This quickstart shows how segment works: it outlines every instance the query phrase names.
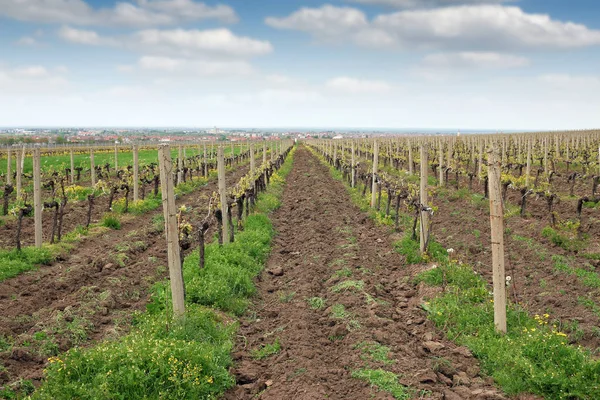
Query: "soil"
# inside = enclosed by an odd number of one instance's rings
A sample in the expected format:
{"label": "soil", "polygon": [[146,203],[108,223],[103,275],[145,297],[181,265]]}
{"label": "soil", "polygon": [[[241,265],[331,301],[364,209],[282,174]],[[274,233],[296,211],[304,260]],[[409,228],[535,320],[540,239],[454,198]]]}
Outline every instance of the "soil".
{"label": "soil", "polygon": [[[282,205],[271,217],[277,233],[266,269],[258,279],[258,293],[249,312],[243,317],[234,356],[236,362],[233,370],[238,384],[225,395],[225,399],[393,399],[390,394],[352,376],[352,372],[361,368],[382,368],[399,376],[399,382],[414,389],[416,397],[432,399],[504,399],[489,378],[481,377],[478,362],[466,348],[456,346],[434,327],[421,308],[422,294],[412,283],[411,278],[418,268],[407,267],[404,258],[393,250],[393,239],[384,228],[377,226],[351,202],[343,184],[333,179],[325,166],[303,146],[295,154],[294,166],[288,178]],[[357,345],[375,342],[389,347],[389,365],[370,359]],[[279,352],[261,360],[255,357],[255,350],[276,341],[282,346]],[[336,291],[335,286],[346,280],[363,281],[363,288]],[[310,307],[307,300],[317,296],[325,300],[324,308],[315,310]],[[344,318],[334,318],[331,311],[343,304],[348,315]],[[340,269],[352,277],[340,277]]]}
{"label": "soil", "polygon": [[[162,207],[138,217],[123,219],[121,230],[106,230],[101,234],[84,238],[68,255],[49,266],[0,282],[0,337],[14,338],[15,344],[11,352],[0,353],[0,365],[6,366],[7,372],[0,381],[0,385],[22,379],[31,379],[36,385],[40,382],[48,354],[43,352],[43,343],[37,341],[35,333],[44,331],[56,340],[59,351],[64,352],[75,345],[87,346],[101,339],[119,336],[128,330],[133,312],[144,309],[149,299],[149,289],[153,283],[167,277],[167,254],[164,236],[161,229],[151,222],[154,217],[162,214]],[[206,216],[209,197],[217,188],[217,183],[214,179],[205,186],[176,200],[178,206],[185,204],[191,211],[185,214],[185,218],[195,226]],[[236,182],[248,171],[248,166],[239,166],[232,172],[228,173],[227,179],[229,183]],[[207,231],[206,238],[212,237],[213,229]]]}

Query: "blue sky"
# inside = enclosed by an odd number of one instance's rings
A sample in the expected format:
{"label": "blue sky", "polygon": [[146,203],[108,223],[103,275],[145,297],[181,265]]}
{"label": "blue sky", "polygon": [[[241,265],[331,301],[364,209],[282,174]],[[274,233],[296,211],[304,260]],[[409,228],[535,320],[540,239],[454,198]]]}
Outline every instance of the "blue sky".
{"label": "blue sky", "polygon": [[188,0],[0,0],[0,126],[135,126],[312,127],[488,129],[565,129],[598,128],[600,113],[600,2],[588,0],[332,0],[328,2],[312,0],[225,0],[221,2]]}

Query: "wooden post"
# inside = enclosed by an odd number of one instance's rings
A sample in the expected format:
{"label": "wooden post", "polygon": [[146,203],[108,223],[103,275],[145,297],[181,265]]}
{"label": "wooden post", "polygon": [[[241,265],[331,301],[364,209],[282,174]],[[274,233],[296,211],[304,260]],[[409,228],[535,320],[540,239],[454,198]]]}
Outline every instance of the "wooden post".
{"label": "wooden post", "polygon": [[138,145],[134,144],[133,147],[133,169],[134,167],[133,176],[133,183],[134,189],[133,200],[138,202],[139,198],[139,164],[138,149]]}
{"label": "wooden post", "polygon": [[266,165],[267,159],[267,147],[266,142],[263,142],[263,165]]}
{"label": "wooden post", "polygon": [[17,199],[21,199],[22,193],[22,174],[23,174],[21,161],[22,155],[19,151],[16,154],[16,193]]}
{"label": "wooden post", "polygon": [[219,145],[218,150],[217,162],[218,164],[218,188],[220,197],[221,205],[222,218],[223,222],[222,224],[223,234],[223,243],[229,243],[229,234],[228,213],[228,209],[226,187],[225,164],[223,147]]}
{"label": "wooden post", "polygon": [[94,152],[93,148],[90,148],[90,157],[91,177],[91,183],[92,187],[94,187],[96,183],[96,175],[94,157]]}
{"label": "wooden post", "polygon": [[21,151],[21,171],[25,170],[24,169],[24,164],[26,156],[26,149],[25,145],[23,145]]}
{"label": "wooden post", "polygon": [[483,165],[483,145],[482,140],[480,137],[478,140],[478,144],[479,146],[478,151],[479,155],[478,156],[478,177],[480,181],[483,179],[482,171]]}
{"label": "wooden post", "polygon": [[530,175],[531,171],[531,154],[532,148],[531,150],[532,144],[531,139],[528,140],[527,155],[526,175],[526,187],[529,188]]}
{"label": "wooden post", "polygon": [[440,139],[439,146],[439,180],[438,185],[439,187],[443,187],[444,183],[444,177],[443,162],[444,158],[443,153],[443,143]]}
{"label": "wooden post", "polygon": [[42,248],[42,207],[41,184],[41,173],[40,150],[39,148],[35,148],[33,155],[33,168],[34,190],[34,218],[35,240],[35,248]]}
{"label": "wooden post", "polygon": [[204,142],[203,145],[203,150],[204,154],[203,158],[204,162],[204,175],[207,179],[208,177],[208,162],[207,153],[206,142]]}
{"label": "wooden post", "polygon": [[6,183],[10,185],[11,183],[12,185],[12,152],[10,148],[7,151],[7,172]]}
{"label": "wooden post", "polygon": [[250,171],[253,182],[254,182],[255,166],[255,160],[254,149],[253,145],[250,145]]}
{"label": "wooden post", "polygon": [[[420,201],[422,208],[427,207],[428,199],[427,185],[428,183],[428,170],[427,143],[422,143],[420,150]],[[429,215],[428,211],[421,210],[420,214],[421,218],[420,241],[420,249],[421,255],[425,253],[427,249],[429,219]]]}
{"label": "wooden post", "polygon": [[355,147],[354,140],[352,140],[351,145],[351,149],[352,153],[351,158],[351,187],[354,188],[355,186]]}
{"label": "wooden post", "polygon": [[373,159],[373,170],[372,175],[373,173],[372,183],[371,204],[371,208],[376,208],[377,186],[376,178],[378,170],[379,143],[376,139],[374,142]]}
{"label": "wooden post", "polygon": [[413,158],[412,145],[410,140],[408,140],[408,170],[410,175],[412,175],[414,173],[413,168]]}
{"label": "wooden post", "polygon": [[170,149],[169,145],[159,145],[159,159],[160,177],[163,209],[163,213],[165,221],[165,232],[167,244],[168,262],[172,296],[173,313],[177,316],[181,316],[185,313],[184,292],[184,287],[180,256],[179,233],[177,219],[177,211],[175,203],[173,181],[173,168]]}
{"label": "wooden post", "polygon": [[71,184],[74,184],[75,182],[75,172],[74,159],[74,155],[73,148],[70,148],[70,180]]}
{"label": "wooden post", "polygon": [[503,333],[507,333],[506,312],[506,287],[504,257],[504,239],[503,216],[503,207],[501,189],[501,177],[500,166],[496,149],[492,148],[488,153],[489,166],[488,166],[490,209],[491,237],[492,249],[493,273],[494,323],[497,331]]}
{"label": "wooden post", "polygon": [[183,172],[182,174],[183,165],[183,152],[181,144],[178,148],[178,163],[177,168],[178,166],[177,176],[177,180],[176,184],[179,185],[182,181]]}
{"label": "wooden post", "polygon": [[118,168],[118,148],[116,143],[115,142],[114,148],[114,152],[115,164],[114,168],[115,170],[115,174],[117,174]]}

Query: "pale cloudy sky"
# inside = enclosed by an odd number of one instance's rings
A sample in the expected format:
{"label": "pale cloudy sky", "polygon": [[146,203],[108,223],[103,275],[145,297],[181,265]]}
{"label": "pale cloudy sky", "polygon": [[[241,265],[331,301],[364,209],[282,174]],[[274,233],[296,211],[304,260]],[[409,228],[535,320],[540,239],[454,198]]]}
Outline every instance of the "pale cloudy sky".
{"label": "pale cloudy sky", "polygon": [[480,129],[555,129],[600,127],[600,2],[594,0],[333,0],[327,3],[311,0],[225,0],[221,2],[186,0],[0,0],[0,126],[113,126],[350,127]]}

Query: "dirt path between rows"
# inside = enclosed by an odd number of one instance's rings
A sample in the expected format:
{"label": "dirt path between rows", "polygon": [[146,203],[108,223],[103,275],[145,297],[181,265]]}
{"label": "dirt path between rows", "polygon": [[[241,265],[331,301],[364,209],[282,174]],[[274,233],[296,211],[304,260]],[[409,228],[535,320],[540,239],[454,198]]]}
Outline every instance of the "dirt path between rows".
{"label": "dirt path between rows", "polygon": [[[7,351],[0,350],[0,363],[7,371],[0,371],[0,386],[21,379],[28,379],[37,384],[42,378],[42,371],[50,354],[57,352],[63,352],[76,345],[87,345],[101,339],[119,336],[129,329],[131,316],[134,311],[144,309],[148,300],[148,291],[152,284],[167,277],[167,251],[161,222],[153,222],[154,217],[162,215],[162,207],[123,223],[121,230],[110,230],[98,236],[84,238],[66,257],[38,270],[23,274],[0,283],[0,339],[6,337],[15,344]],[[210,180],[208,184],[176,200],[177,206],[184,205],[191,210],[184,217],[195,226],[205,217],[209,197],[217,188],[217,180]],[[236,183],[250,169],[245,164],[226,174],[228,184]],[[207,241],[213,236],[212,226],[206,235]]]}
{"label": "dirt path between rows", "polygon": [[[480,378],[478,363],[466,348],[458,347],[445,339],[426,318],[402,256],[393,251],[392,242],[383,229],[377,226],[353,205],[343,185],[332,178],[327,168],[303,146],[295,154],[294,168],[288,177],[282,207],[271,216],[277,233],[266,269],[258,281],[258,293],[249,312],[243,317],[234,356],[236,363],[234,370],[238,385],[225,395],[225,399],[393,399],[392,395],[352,376],[353,372],[362,369],[383,369],[399,376],[399,383],[410,387],[414,398],[441,399],[504,399],[489,379]],[[280,350],[269,356],[263,345],[280,344]],[[374,358],[365,349],[385,351]],[[324,305],[320,308],[317,298],[323,299]],[[262,348],[262,359],[255,351]],[[404,398],[397,391],[396,398]]]}

